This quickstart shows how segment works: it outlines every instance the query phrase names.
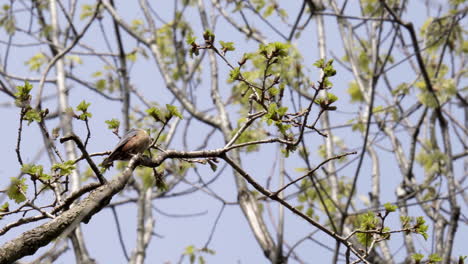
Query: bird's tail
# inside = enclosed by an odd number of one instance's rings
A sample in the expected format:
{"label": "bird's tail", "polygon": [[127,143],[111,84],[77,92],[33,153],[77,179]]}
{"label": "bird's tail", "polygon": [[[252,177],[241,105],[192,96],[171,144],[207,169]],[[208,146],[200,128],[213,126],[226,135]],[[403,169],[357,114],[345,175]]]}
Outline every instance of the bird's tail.
{"label": "bird's tail", "polygon": [[111,167],[113,164],[114,159],[115,161],[114,153],[110,153],[112,154],[110,155],[102,161],[101,165],[103,166],[101,167],[107,168]]}

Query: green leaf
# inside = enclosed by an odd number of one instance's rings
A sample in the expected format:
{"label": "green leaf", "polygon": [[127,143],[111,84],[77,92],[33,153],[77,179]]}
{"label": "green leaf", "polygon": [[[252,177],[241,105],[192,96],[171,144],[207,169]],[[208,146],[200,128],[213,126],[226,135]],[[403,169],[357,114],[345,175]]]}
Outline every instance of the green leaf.
{"label": "green leaf", "polygon": [[138,168],[137,170],[137,174],[142,180],[143,184],[143,188],[146,190],[155,186],[155,181],[156,183],[155,177],[154,177],[152,168],[146,167],[142,168]]}
{"label": "green leaf", "polygon": [[51,179],[51,176],[43,172],[43,166],[41,165],[27,164],[23,164],[21,169],[22,173],[30,175],[34,178],[36,179],[47,180]]}
{"label": "green leaf", "polygon": [[229,74],[229,81],[231,82],[239,79],[240,75],[240,69],[241,68],[237,67],[233,69],[232,69]]}
{"label": "green leaf", "polygon": [[51,169],[54,171],[57,171],[60,176],[68,175],[71,174],[76,167],[74,161],[70,160],[63,163],[57,163],[53,165]]}
{"label": "green leaf", "polygon": [[[5,213],[10,211],[9,208],[9,204],[10,203],[6,202],[4,204],[0,206],[0,213]],[[0,216],[0,221],[2,218],[2,216]]]}
{"label": "green leaf", "polygon": [[131,21],[131,26],[132,30],[139,32],[143,31],[142,30],[142,28],[144,24],[143,20],[139,19],[135,19]]}
{"label": "green leaf", "polygon": [[385,110],[383,106],[377,106],[373,108],[372,113],[375,114],[379,114],[385,111]]}
{"label": "green leaf", "polygon": [[197,38],[190,33],[190,34],[187,35],[186,42],[189,46],[190,45],[196,44],[196,40]]}
{"label": "green leaf", "polygon": [[421,262],[424,258],[424,255],[419,253],[416,253],[412,255],[411,258],[417,262],[415,263],[420,263],[420,260]]}
{"label": "green leaf", "polygon": [[272,4],[268,6],[267,7],[264,12],[263,15],[266,18],[270,16],[273,12],[275,9],[275,4]]}
{"label": "green leaf", "polygon": [[359,88],[358,84],[354,81],[350,82],[348,89],[347,90],[347,91],[351,98],[351,102],[363,102],[364,100],[364,96]]}
{"label": "green leaf", "polygon": [[20,107],[25,107],[29,105],[30,103],[31,98],[30,91],[32,90],[33,86],[27,81],[26,80],[23,86],[17,86],[17,91],[15,94],[15,104]]}
{"label": "green leaf", "polygon": [[313,64],[313,65],[320,69],[321,69],[323,68],[325,64],[325,60],[323,58],[318,60],[314,63]]}
{"label": "green leaf", "polygon": [[331,77],[335,75],[336,75],[336,71],[333,66],[333,59],[330,59],[330,60],[326,62],[325,67],[323,67],[323,71],[325,76],[327,77]]}
{"label": "green leaf", "polygon": [[26,200],[27,199],[25,195],[26,192],[28,187],[25,183],[26,178],[23,178],[19,179],[15,177],[11,177],[10,180],[11,180],[10,184],[7,189],[7,194],[9,198],[13,200],[18,204]]}
{"label": "green leaf", "polygon": [[88,112],[88,107],[92,104],[87,102],[83,100],[76,108],[77,111],[81,111],[82,113],[77,117],[81,120],[86,120],[92,117],[92,114]]}
{"label": "green leaf", "polygon": [[168,111],[171,117],[174,116],[178,117],[179,119],[183,119],[183,117],[181,113],[179,111],[176,106],[168,104],[166,104],[166,108]]}
{"label": "green leaf", "polygon": [[207,31],[206,29],[203,35],[204,39],[207,44],[211,44],[213,43],[215,39],[215,35],[214,34],[211,30],[207,29]]}
{"label": "green leaf", "polygon": [[96,81],[95,85],[97,90],[100,91],[104,91],[106,87],[106,83],[107,83],[105,79],[100,79]]}
{"label": "green leaf", "polygon": [[47,59],[45,55],[41,52],[40,52],[36,54],[27,61],[24,64],[29,66],[29,70],[39,72],[43,64],[47,63]]}
{"label": "green leaf", "polygon": [[70,55],[66,56],[66,59],[77,64],[81,64],[83,63],[81,58],[77,55]]}
{"label": "green leaf", "polygon": [[108,125],[108,129],[113,130],[118,129],[120,125],[120,121],[118,119],[114,118],[110,120],[106,120],[105,123]]}
{"label": "green leaf", "polygon": [[137,53],[138,52],[134,51],[132,52],[131,52],[126,55],[126,59],[132,62],[135,62],[137,58]]}
{"label": "green leaf", "polygon": [[302,211],[304,209],[304,205],[297,205],[299,206],[295,206],[295,207],[298,211]]}
{"label": "green leaf", "polygon": [[219,41],[219,43],[222,47],[222,51],[225,52],[230,51],[234,51],[235,49],[234,44],[233,42],[229,42]]}
{"label": "green leaf", "polygon": [[102,71],[97,71],[93,73],[92,74],[91,76],[95,78],[99,77],[103,75]]}
{"label": "green leaf", "polygon": [[77,111],[87,112],[87,110],[91,103],[87,103],[84,99],[83,101],[81,101],[79,105],[76,108]]}
{"label": "green leaf", "polygon": [[83,6],[82,4],[82,8],[80,16],[80,20],[84,20],[84,19],[93,15],[95,11],[94,11],[96,7],[95,5],[84,4]]}
{"label": "green leaf", "polygon": [[331,93],[327,92],[326,95],[328,105],[330,105],[337,101],[338,99],[339,98],[335,95]]}
{"label": "green leaf", "polygon": [[441,262],[443,259],[437,254],[435,253],[428,256],[429,263]]}
{"label": "green leaf", "polygon": [[42,119],[41,112],[36,110],[32,108],[31,108],[25,113],[24,118],[24,120],[27,120],[29,126],[33,121],[38,122],[38,123],[42,121]]}
{"label": "green leaf", "polygon": [[[379,221],[378,219],[373,212],[367,212],[367,213],[359,215],[358,220],[360,224],[359,230],[364,231],[376,230]],[[364,245],[369,245],[373,238],[373,235],[369,233],[357,233],[356,237],[359,242]]]}
{"label": "green leaf", "polygon": [[405,216],[400,216],[400,220],[402,224],[402,228],[405,229],[409,228],[410,227],[411,217]]}
{"label": "green leaf", "polygon": [[384,207],[387,212],[395,212],[398,207],[395,205],[390,204],[392,203],[386,203],[385,202]]}
{"label": "green leaf", "polygon": [[195,247],[192,245],[190,245],[186,247],[184,253],[184,254],[189,255],[191,255],[195,253]]}
{"label": "green leaf", "polygon": [[416,218],[416,223],[413,228],[414,228],[416,233],[421,234],[424,238],[426,241],[428,238],[428,236],[427,231],[429,227],[429,226],[425,224],[425,221],[423,217],[421,216]]}
{"label": "green leaf", "polygon": [[165,114],[158,108],[156,107],[152,107],[146,110],[146,111],[148,115],[152,117],[158,122],[166,122]]}

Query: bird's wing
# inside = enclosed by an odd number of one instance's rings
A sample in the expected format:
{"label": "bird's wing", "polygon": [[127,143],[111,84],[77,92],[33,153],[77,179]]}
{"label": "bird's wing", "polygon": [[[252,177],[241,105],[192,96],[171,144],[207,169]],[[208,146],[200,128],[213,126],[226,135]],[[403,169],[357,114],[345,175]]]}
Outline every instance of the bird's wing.
{"label": "bird's wing", "polygon": [[138,129],[131,129],[123,136],[114,149],[108,157],[103,160],[102,164],[105,166],[110,166],[114,160],[119,159],[119,155],[121,155],[120,149],[132,138],[135,137],[138,133]]}
{"label": "bird's wing", "polygon": [[132,138],[138,134],[138,129],[131,129],[123,136],[116,146],[113,151],[114,152],[120,148],[124,145]]}

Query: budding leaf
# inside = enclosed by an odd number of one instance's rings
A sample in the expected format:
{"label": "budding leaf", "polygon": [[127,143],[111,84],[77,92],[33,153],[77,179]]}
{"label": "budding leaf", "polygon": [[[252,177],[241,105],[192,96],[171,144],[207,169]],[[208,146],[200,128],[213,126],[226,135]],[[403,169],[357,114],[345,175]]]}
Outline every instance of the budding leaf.
{"label": "budding leaf", "polygon": [[28,187],[25,183],[26,178],[19,179],[15,177],[10,177],[11,181],[9,186],[7,190],[7,194],[10,199],[14,200],[18,204],[26,200],[27,199],[25,195],[26,192]]}
{"label": "budding leaf", "polygon": [[166,108],[168,111],[171,117],[174,116],[178,117],[179,119],[183,119],[183,117],[177,108],[178,107],[168,104],[166,104]]}

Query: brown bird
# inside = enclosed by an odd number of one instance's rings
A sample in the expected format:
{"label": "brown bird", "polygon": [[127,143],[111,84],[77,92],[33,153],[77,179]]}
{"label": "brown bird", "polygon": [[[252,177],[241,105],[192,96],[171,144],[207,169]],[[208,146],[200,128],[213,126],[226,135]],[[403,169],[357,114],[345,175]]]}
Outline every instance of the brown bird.
{"label": "brown bird", "polygon": [[145,150],[149,148],[152,140],[146,131],[142,129],[135,129],[135,128],[128,131],[121,139],[110,155],[105,159],[103,160],[102,165],[104,167],[108,167],[112,166],[114,160],[126,160],[130,159],[133,155],[144,152]]}

